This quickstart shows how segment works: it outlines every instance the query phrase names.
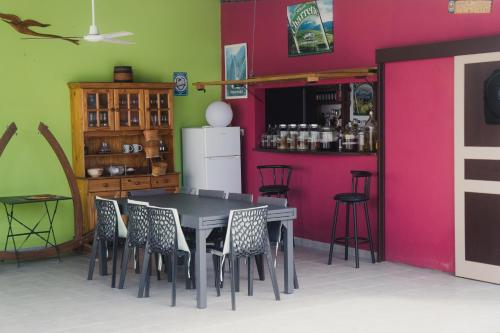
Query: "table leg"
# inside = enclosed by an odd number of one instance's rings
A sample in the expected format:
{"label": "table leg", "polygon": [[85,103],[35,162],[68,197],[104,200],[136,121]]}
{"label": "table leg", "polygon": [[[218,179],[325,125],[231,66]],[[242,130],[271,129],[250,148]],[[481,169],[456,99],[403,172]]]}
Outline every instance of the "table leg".
{"label": "table leg", "polygon": [[197,307],[202,309],[207,307],[207,274],[206,251],[206,239],[210,233],[211,229],[206,230],[196,229],[196,243],[195,266],[196,287],[197,293]]}
{"label": "table leg", "polygon": [[293,282],[294,274],[293,266],[294,268],[293,247],[293,220],[289,220],[287,221],[283,221],[283,225],[286,230],[284,240],[284,277],[285,293],[290,294],[294,293],[294,286]]}
{"label": "table leg", "polygon": [[50,244],[49,243],[50,235],[52,234],[54,242],[54,246],[59,262],[61,262],[60,254],[55,236],[53,225],[54,218],[57,212],[59,202],[60,201],[56,200],[54,208],[52,214],[50,214],[47,202],[44,202],[45,207],[47,216],[49,221],[49,231],[47,236],[46,247]]}
{"label": "table leg", "polygon": [[14,246],[15,255],[18,268],[20,265],[17,249],[17,247],[15,241],[15,237],[12,228],[13,217],[14,205],[11,205],[11,207],[10,212],[7,206],[8,205],[4,203],[4,207],[6,212],[8,224],[9,226],[7,237],[5,245],[4,252],[7,250],[7,246],[9,237],[11,238]]}

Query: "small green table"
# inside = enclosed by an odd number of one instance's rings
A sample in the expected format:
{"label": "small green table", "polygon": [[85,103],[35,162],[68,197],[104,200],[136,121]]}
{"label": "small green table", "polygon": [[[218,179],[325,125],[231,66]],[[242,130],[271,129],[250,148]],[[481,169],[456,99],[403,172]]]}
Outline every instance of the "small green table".
{"label": "small green table", "polygon": [[[46,194],[42,195],[36,195],[4,197],[0,197],[0,201],[4,206],[7,217],[8,229],[4,251],[6,252],[9,239],[12,239],[18,268],[20,263],[18,248],[16,244],[15,238],[21,236],[26,236],[19,247],[20,249],[33,234],[45,242],[45,247],[46,249],[49,245],[55,248],[59,261],[61,260],[59,251],[56,240],[53,226],[54,218],[57,212],[58,206],[60,201],[73,199],[70,197],[55,195]],[[37,221],[34,227],[30,227],[14,216],[14,207],[19,205],[32,204],[37,204],[42,203],[43,205],[44,213],[41,218]],[[16,222],[27,230],[27,232],[19,233],[14,233],[12,228],[13,222]],[[38,230],[38,227],[46,215],[49,222],[49,226],[48,230]],[[53,202],[52,209],[50,209],[49,202]],[[53,242],[49,239],[52,234]]]}

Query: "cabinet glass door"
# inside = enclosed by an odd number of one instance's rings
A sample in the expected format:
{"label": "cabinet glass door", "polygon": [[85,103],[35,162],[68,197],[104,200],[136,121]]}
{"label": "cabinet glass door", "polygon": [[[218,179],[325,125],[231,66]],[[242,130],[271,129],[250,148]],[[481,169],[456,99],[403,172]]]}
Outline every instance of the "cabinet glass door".
{"label": "cabinet glass door", "polygon": [[144,114],[143,109],[142,94],[141,90],[134,90],[129,89],[125,90],[119,90],[115,91],[115,108],[116,112],[115,125],[115,130],[137,130],[144,129]]}
{"label": "cabinet glass door", "polygon": [[172,102],[171,91],[167,90],[146,90],[146,128],[150,129],[161,128],[167,129],[172,127],[172,117],[171,113],[172,107]]}
{"label": "cabinet glass door", "polygon": [[84,90],[84,116],[85,130],[89,131],[98,130],[114,130],[114,120],[112,115],[113,107],[112,109],[113,101],[112,93],[108,90]]}

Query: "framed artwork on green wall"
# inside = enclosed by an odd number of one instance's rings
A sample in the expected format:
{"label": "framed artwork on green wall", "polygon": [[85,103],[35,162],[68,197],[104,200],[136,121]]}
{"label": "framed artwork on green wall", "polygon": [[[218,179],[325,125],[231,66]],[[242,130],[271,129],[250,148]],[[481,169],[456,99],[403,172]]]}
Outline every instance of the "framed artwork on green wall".
{"label": "framed artwork on green wall", "polygon": [[[225,80],[247,80],[247,43],[239,43],[241,44],[226,45],[224,48],[225,70]],[[239,99],[248,97],[247,85],[225,85],[225,99]]]}
{"label": "framed artwork on green wall", "polygon": [[334,40],[333,0],[315,0],[302,3],[291,5],[287,7],[288,28],[288,56],[299,56],[329,52],[333,52]]}

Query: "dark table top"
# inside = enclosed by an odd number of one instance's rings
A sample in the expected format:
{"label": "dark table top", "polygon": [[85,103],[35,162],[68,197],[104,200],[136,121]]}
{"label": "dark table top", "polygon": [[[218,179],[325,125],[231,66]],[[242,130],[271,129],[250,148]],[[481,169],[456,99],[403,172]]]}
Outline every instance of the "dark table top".
{"label": "dark table top", "polygon": [[47,194],[40,194],[38,195],[13,196],[9,197],[0,197],[0,203],[9,204],[7,205],[26,204],[32,203],[49,202],[54,201],[71,200],[71,197],[55,195]]}
{"label": "dark table top", "polygon": [[[194,195],[175,193],[170,194],[165,194],[150,196],[144,196],[134,197],[133,200],[148,202],[150,205],[155,206],[169,208],[176,208],[183,221],[183,226],[186,219],[191,220],[196,220],[211,221],[228,219],[230,210],[243,209],[262,206],[258,204],[254,204],[242,201],[205,197]],[[293,220],[296,216],[296,209],[290,207],[268,206],[268,215],[275,216],[285,216]]]}

